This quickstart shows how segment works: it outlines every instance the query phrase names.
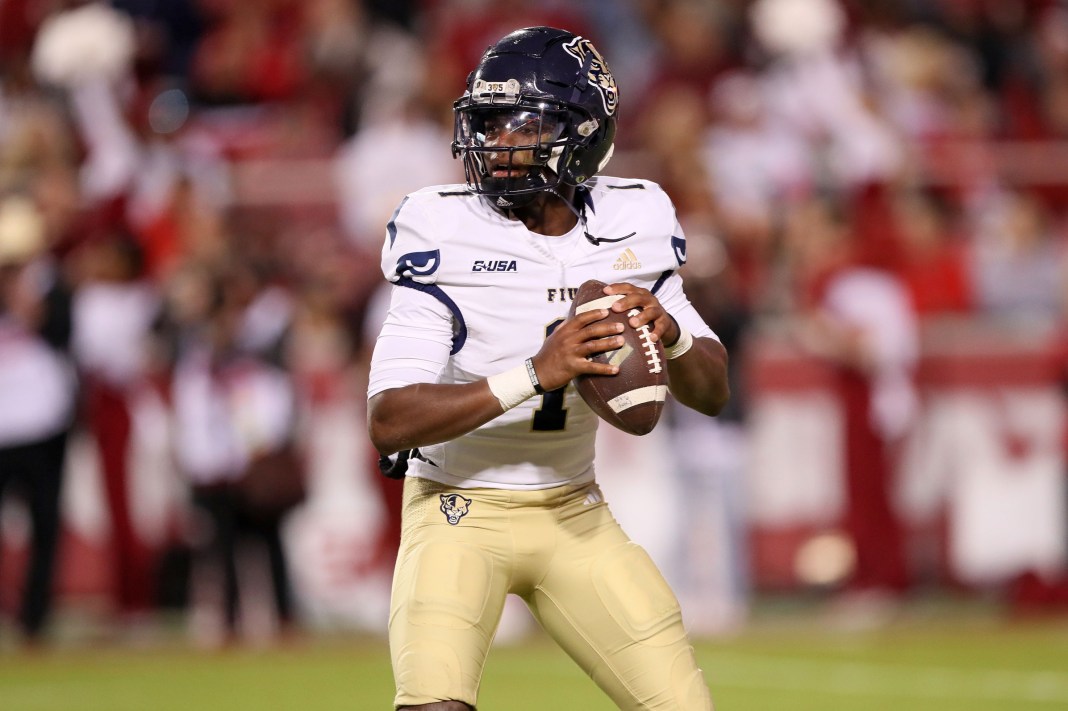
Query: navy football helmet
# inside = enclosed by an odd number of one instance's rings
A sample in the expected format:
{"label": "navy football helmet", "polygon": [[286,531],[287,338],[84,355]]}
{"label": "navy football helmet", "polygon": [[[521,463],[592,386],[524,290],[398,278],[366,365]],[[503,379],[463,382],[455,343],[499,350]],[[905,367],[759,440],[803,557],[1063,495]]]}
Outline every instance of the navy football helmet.
{"label": "navy football helmet", "polygon": [[469,77],[464,95],[454,103],[455,124],[452,148],[454,157],[462,156],[469,190],[493,198],[496,205],[507,209],[527,204],[542,190],[556,191],[561,184],[580,185],[604,168],[612,154],[617,124],[618,90],[614,78],[602,56],[589,40],[564,30],[547,27],[533,27],[515,31],[488,48]]}

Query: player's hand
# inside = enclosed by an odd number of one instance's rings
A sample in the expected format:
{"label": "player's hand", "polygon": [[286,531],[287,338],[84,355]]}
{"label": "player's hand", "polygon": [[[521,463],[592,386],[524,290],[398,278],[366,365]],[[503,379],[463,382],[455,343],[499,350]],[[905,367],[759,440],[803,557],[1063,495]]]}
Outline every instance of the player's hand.
{"label": "player's hand", "polygon": [[610,308],[616,312],[627,312],[636,308],[642,311],[629,319],[630,326],[637,328],[648,324],[654,339],[666,344],[676,342],[680,335],[679,326],[662,306],[656,296],[648,290],[629,283],[615,283],[605,287],[604,292],[607,295],[623,294],[622,298],[613,303]]}
{"label": "player's hand", "polygon": [[623,326],[617,322],[602,322],[609,312],[605,309],[594,309],[577,315],[562,322],[548,337],[532,360],[540,383],[545,390],[555,390],[568,384],[577,374],[616,375],[619,366],[598,363],[588,360],[590,356],[622,347],[624,341],[622,336]]}

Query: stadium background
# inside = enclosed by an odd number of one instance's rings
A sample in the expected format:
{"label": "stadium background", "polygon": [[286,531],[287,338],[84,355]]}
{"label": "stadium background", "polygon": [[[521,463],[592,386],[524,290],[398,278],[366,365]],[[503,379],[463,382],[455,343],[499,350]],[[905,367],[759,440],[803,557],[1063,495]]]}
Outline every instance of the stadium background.
{"label": "stadium background", "polygon": [[[54,645],[95,649],[180,641],[194,653],[223,644],[217,591],[189,560],[204,528],[192,511],[171,405],[173,361],[152,314],[187,307],[189,291],[242,283],[253,335],[286,333],[275,359],[298,392],[297,440],[308,482],[307,499],[286,518],[284,533],[298,609],[296,630],[281,630],[271,613],[259,550],[244,551],[241,644],[261,647],[302,633],[380,635],[384,625],[398,489],[380,478],[363,432],[363,379],[382,307],[378,255],[385,222],[405,191],[463,178],[448,152],[452,104],[483,47],[512,28],[540,24],[570,27],[594,40],[617,76],[623,98],[619,144],[608,173],[655,179],[671,193],[688,236],[690,296],[732,349],[735,396],[731,411],[714,423],[673,411],[652,436],[638,440],[603,431],[599,475],[624,527],[656,557],[677,590],[713,675],[716,667],[788,681],[805,667],[745,666],[746,654],[829,644],[832,661],[849,662],[828,629],[859,635],[889,629],[958,661],[974,626],[1039,618],[1053,632],[1068,613],[1065,386],[1068,381],[1068,222],[1068,6],[1053,0],[830,1],[658,0],[556,2],[288,0],[122,0],[108,4],[0,0],[0,197],[30,195],[46,226],[46,246],[72,280],[83,335],[73,350],[85,378],[119,399],[85,409],[73,432],[63,495],[64,528],[56,589]],[[829,276],[859,265],[887,274],[911,297],[898,363],[912,397],[880,431],[890,449],[892,530],[873,545],[904,550],[907,579],[858,591],[850,585],[859,555],[848,526],[847,449],[852,412],[843,405],[841,356],[813,341]],[[125,610],[94,422],[108,421],[111,406],[130,413],[126,481],[144,600]],[[1002,702],[1068,704],[1062,643],[1016,631],[1051,656],[1018,656]],[[12,615],[29,535],[26,510],[9,495],[0,510],[3,551],[0,609]],[[507,615],[501,642],[535,637],[522,609]],[[108,267],[133,249],[142,268],[116,276]],[[908,636],[946,622],[948,642]],[[961,677],[944,688],[980,688],[974,703],[999,696]],[[19,648],[5,625],[0,648],[17,661]],[[987,666],[1003,670],[1007,662],[991,652]],[[129,298],[109,300],[117,284]]]}

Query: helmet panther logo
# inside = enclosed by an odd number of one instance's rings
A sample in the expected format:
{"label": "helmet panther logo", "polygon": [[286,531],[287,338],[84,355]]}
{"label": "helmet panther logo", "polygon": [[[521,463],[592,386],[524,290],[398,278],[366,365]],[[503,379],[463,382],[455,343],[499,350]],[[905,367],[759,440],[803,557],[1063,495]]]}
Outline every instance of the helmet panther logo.
{"label": "helmet panther logo", "polygon": [[611,116],[615,113],[618,103],[618,89],[614,77],[602,56],[589,40],[582,37],[576,37],[562,47],[582,65],[586,63],[589,56],[589,68],[587,77],[600,93],[606,113]]}
{"label": "helmet panther logo", "polygon": [[447,520],[450,525],[457,525],[462,517],[467,515],[472,500],[465,497],[459,494],[440,494],[441,505],[440,509],[445,515]]}

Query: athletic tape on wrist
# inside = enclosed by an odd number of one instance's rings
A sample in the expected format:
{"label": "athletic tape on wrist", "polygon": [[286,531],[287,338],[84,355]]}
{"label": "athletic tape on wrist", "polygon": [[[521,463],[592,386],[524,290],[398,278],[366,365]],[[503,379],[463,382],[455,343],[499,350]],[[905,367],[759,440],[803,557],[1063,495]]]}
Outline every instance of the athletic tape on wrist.
{"label": "athletic tape on wrist", "polygon": [[525,363],[501,373],[491,376],[487,380],[490,390],[500,403],[504,411],[508,411],[536,394],[536,390]]}
{"label": "athletic tape on wrist", "polygon": [[680,357],[691,349],[693,345],[693,338],[691,333],[679,325],[680,335],[673,345],[669,347],[665,347],[665,357],[670,360]]}

